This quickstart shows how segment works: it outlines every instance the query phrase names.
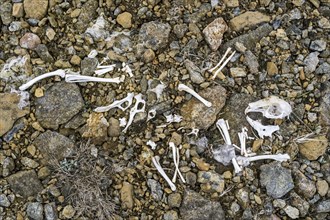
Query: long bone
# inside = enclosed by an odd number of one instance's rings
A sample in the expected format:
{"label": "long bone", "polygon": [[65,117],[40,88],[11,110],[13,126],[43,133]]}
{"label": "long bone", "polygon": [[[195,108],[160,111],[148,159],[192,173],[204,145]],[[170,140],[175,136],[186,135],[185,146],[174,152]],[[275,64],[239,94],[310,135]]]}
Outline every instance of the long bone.
{"label": "long bone", "polygon": [[224,62],[224,60],[227,56],[228,54],[231,50],[231,48],[228,48],[225,53],[221,60],[219,61],[217,65],[209,70],[209,72],[213,72],[215,69],[216,71],[213,76],[212,79],[215,79],[216,77],[219,73],[226,65],[235,54],[236,52],[235,50]]}
{"label": "long bone", "polygon": [[185,180],[182,175],[180,170],[179,169],[179,150],[172,141],[171,143],[170,141],[169,146],[171,149],[172,147],[173,162],[174,160],[175,167],[175,171],[174,175],[172,179],[172,182],[175,183],[177,174],[179,174],[180,177],[184,184],[185,182]]}
{"label": "long bone", "polygon": [[245,157],[239,156],[236,158],[239,165],[243,166],[244,167],[248,166],[250,163],[251,162],[259,160],[265,160],[269,159],[278,161],[282,162],[290,159],[290,156],[287,154],[276,154],[272,155],[260,155],[249,157]]}
{"label": "long bone", "polygon": [[152,161],[157,170],[163,177],[169,185],[172,191],[176,191],[176,186],[174,184],[167,175],[161,166],[159,162],[159,156],[154,156],[156,157],[152,157]]}
{"label": "long bone", "polygon": [[197,93],[194,90],[183,84],[179,84],[178,86],[178,90],[180,91],[184,91],[191,94],[192,95],[197,99],[202,102],[205,106],[210,107],[212,106],[212,103],[206,100]]}
{"label": "long bone", "polygon": [[54,76],[61,76],[59,77],[64,78],[66,74],[66,71],[62,69],[60,69],[55,71],[47,73],[46,73],[34,78],[26,83],[20,86],[19,89],[22,91],[27,89],[33,85],[37,82],[43,79]]}
{"label": "long bone", "polygon": [[101,82],[118,83],[116,84],[123,82],[123,78],[115,77],[117,78],[104,78],[88,76],[75,74],[66,74],[65,79],[65,81],[69,83],[84,82]]}

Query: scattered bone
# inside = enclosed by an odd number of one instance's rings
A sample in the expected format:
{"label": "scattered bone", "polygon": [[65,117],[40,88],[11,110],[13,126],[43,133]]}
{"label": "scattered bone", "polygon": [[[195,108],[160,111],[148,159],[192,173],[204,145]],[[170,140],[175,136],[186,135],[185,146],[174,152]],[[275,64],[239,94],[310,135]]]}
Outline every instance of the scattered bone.
{"label": "scattered bone", "polygon": [[54,76],[61,76],[59,77],[64,78],[66,74],[65,70],[61,69],[51,72],[43,74],[37,77],[35,77],[35,78],[20,86],[19,89],[22,91],[27,89],[39,81],[46,78]]}
{"label": "scattered bone", "polygon": [[246,118],[248,122],[251,126],[252,127],[258,132],[258,136],[261,138],[267,137],[271,137],[274,132],[279,130],[279,126],[277,125],[266,125],[268,126],[263,125],[259,122],[255,120],[253,120],[249,117],[247,116]]}
{"label": "scattered bone", "polygon": [[220,132],[224,140],[227,145],[232,145],[231,139],[229,133],[228,129],[229,129],[228,121],[226,121],[223,119],[219,119],[216,123],[216,125]]}
{"label": "scattered bone", "polygon": [[163,90],[167,87],[162,83],[160,84],[158,84],[155,88],[148,90],[155,93],[156,95],[158,101],[161,96],[163,92]]}
{"label": "scattered bone", "polygon": [[[134,106],[131,108],[130,113],[129,119],[127,124],[123,131],[125,134],[128,128],[131,124],[132,123],[134,118],[137,113],[144,112],[145,110],[146,104],[145,100],[142,99],[142,94],[137,94],[139,95],[135,95],[134,97],[136,101]],[[142,103],[143,107],[139,108],[140,103],[141,105]]]}
{"label": "scattered bone", "polygon": [[193,128],[191,132],[186,135],[196,135],[194,136],[198,137],[199,129],[195,128]]}
{"label": "scattered bone", "polygon": [[109,72],[113,71],[116,66],[116,64],[111,64],[113,65],[101,65],[97,66],[97,69],[99,69],[94,71],[95,73],[95,74],[99,76]]}
{"label": "scattered bone", "polygon": [[20,97],[19,103],[18,104],[18,108],[21,109],[22,109],[27,106],[30,105],[29,98],[30,96],[28,92],[24,91],[16,90],[12,88],[11,89],[10,93],[15,93],[19,95]]}
{"label": "scattered bone", "polygon": [[156,116],[156,110],[154,109],[152,109],[148,111],[147,122],[152,119]]}
{"label": "scattered bone", "polygon": [[132,71],[130,67],[128,66],[129,65],[123,62],[122,64],[123,68],[120,70],[126,72],[128,74],[129,74],[130,77],[133,77]]}
{"label": "scattered bone", "polygon": [[127,125],[127,121],[125,117],[121,118],[119,118],[120,125],[118,126],[122,127],[125,127]]}
{"label": "scattered bone", "polygon": [[175,171],[174,175],[172,179],[173,184],[174,183],[176,182],[176,177],[178,173],[183,183],[185,183],[185,180],[182,175],[179,169],[179,150],[172,141],[171,143],[170,141],[169,146],[171,149],[172,147],[172,152],[174,164],[175,164]]}
{"label": "scattered bone", "polygon": [[216,70],[216,71],[213,76],[212,79],[215,79],[216,77],[227,64],[235,54],[236,52],[235,50],[224,62],[224,60],[227,56],[228,54],[231,50],[231,48],[228,48],[225,53],[221,60],[219,62],[216,66],[210,69],[209,68],[209,72],[212,72]]}
{"label": "scattered bone", "polygon": [[[120,100],[117,100],[115,101],[111,104],[107,106],[98,107],[95,109],[93,110],[96,112],[103,112],[108,111],[112,109],[117,107],[118,108],[122,110],[122,111],[126,111],[131,105],[133,100],[134,94],[132,93],[128,93],[126,97]],[[121,106],[126,103],[127,104],[126,107]]]}
{"label": "scattered bone", "polygon": [[157,145],[154,141],[150,140],[149,139],[146,143],[147,145],[151,147],[152,150],[155,150],[157,146]]}
{"label": "scattered bone", "polygon": [[69,83],[84,82],[104,82],[113,83],[117,83],[117,84],[122,82],[125,80],[122,78],[117,77],[115,78],[104,78],[88,76],[75,74],[66,74],[65,77],[65,81]]}
{"label": "scattered bone", "polygon": [[267,159],[279,161],[281,162],[286,161],[290,159],[290,156],[287,154],[277,154],[275,155],[261,155],[249,157],[245,157],[239,156],[236,158],[239,165],[243,166],[244,167],[248,166],[250,163],[251,162],[259,160],[267,160]]}
{"label": "scattered bone", "polygon": [[174,115],[170,114],[171,115],[165,115],[166,119],[166,122],[169,123],[178,123],[182,121],[182,116],[175,114]]}
{"label": "scattered bone", "polygon": [[99,53],[95,50],[91,50],[89,54],[88,55],[89,58],[95,58],[98,54]]}
{"label": "scattered bone", "polygon": [[176,191],[176,186],[174,184],[169,178],[166,174],[162,167],[161,166],[159,162],[159,156],[154,156],[156,157],[152,157],[152,161],[157,170],[163,177],[167,182],[169,185],[172,191]]}
{"label": "scattered bone", "polygon": [[212,106],[212,103],[206,100],[194,91],[194,90],[183,84],[179,84],[178,86],[178,90],[180,91],[184,91],[191,94],[192,95],[197,99],[202,102],[205,106],[210,107]]}

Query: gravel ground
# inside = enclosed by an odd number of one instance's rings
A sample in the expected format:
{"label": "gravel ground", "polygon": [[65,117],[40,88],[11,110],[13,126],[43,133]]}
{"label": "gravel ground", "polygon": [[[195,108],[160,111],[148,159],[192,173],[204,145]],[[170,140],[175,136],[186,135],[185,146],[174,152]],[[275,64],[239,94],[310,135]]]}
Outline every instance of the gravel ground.
{"label": "gravel ground", "polygon": [[[261,0],[257,1],[237,0],[148,0],[144,1],[115,0],[0,0],[0,202],[0,219],[132,219],[190,219],[330,219],[330,153],[329,149],[330,131],[330,0]],[[247,148],[258,154],[288,154],[291,159],[284,162],[261,160],[249,164],[240,173],[235,173],[230,161],[224,165],[213,158],[217,149],[223,147],[224,141],[216,126],[216,121],[221,118],[228,120],[232,142],[239,146],[238,134],[245,125],[248,129]],[[261,139],[248,123],[244,111],[250,102],[276,95],[289,103],[293,110],[288,118],[265,121],[281,128],[271,136]],[[98,77],[122,79],[120,83],[91,82],[69,83],[59,76],[45,78],[23,91],[18,90],[21,85],[42,74],[62,69],[67,73],[77,72],[85,76],[96,76],[94,71],[101,65],[112,65],[113,70]],[[176,165],[169,142],[177,146],[180,161],[178,165],[183,178],[179,176],[172,187],[157,170],[153,160],[157,157],[166,174],[172,179]],[[209,70],[219,62],[229,47],[236,52],[215,79]],[[178,90],[179,83],[187,85],[213,105],[208,107],[188,93]],[[104,112],[95,112],[95,108],[106,105],[125,98],[127,103]],[[231,156],[220,153],[224,160]],[[125,128],[125,119],[129,126]]]}

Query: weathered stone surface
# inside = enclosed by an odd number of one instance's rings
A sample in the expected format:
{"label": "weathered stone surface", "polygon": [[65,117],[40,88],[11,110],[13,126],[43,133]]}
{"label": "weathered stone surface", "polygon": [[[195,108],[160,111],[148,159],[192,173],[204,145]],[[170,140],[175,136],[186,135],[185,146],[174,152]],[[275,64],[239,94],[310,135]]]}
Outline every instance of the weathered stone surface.
{"label": "weathered stone surface", "polygon": [[91,113],[87,121],[85,128],[86,129],[83,134],[82,137],[88,138],[92,138],[97,139],[100,141],[104,140],[107,136],[107,132],[109,125],[109,124],[105,118],[104,117],[102,113],[98,113],[92,112],[94,113]]}
{"label": "weathered stone surface", "polygon": [[11,14],[12,10],[12,6],[11,2],[7,2],[9,1],[6,2],[2,2],[0,5],[0,12],[1,20],[4,25],[8,25],[12,22],[12,18]]}
{"label": "weathered stone surface", "polygon": [[127,209],[132,209],[134,205],[133,189],[133,185],[127,182],[125,182],[124,181],[123,186],[120,191],[121,198],[122,204],[122,208]]}
{"label": "weathered stone surface", "polygon": [[31,50],[36,48],[41,42],[41,41],[38,35],[37,35],[33,33],[26,33],[20,40],[20,45],[22,48],[31,49]]}
{"label": "weathered stone surface", "polygon": [[208,101],[212,103],[212,107],[206,107],[205,105],[195,98],[191,99],[182,106],[181,111],[181,115],[183,116],[184,120],[190,128],[207,129],[215,122],[217,118],[217,114],[218,114],[225,104],[226,98],[226,90],[222,86],[218,85],[216,86],[210,87],[197,93]]}
{"label": "weathered stone surface", "polygon": [[97,15],[98,1],[92,0],[87,0],[89,1],[85,2],[81,9],[78,19],[78,21],[75,25],[78,31],[80,32],[84,32],[88,26],[90,21],[94,20]]}
{"label": "weathered stone surface", "polygon": [[41,134],[35,139],[34,144],[39,150],[43,155],[44,161],[42,161],[43,163],[48,164],[54,162],[53,160],[57,160],[59,161],[71,155],[73,151],[74,143],[73,141],[72,141],[68,138],[56,132],[49,131],[45,131],[47,132]]}
{"label": "weathered stone surface", "polygon": [[316,192],[316,187],[314,181],[311,180],[306,177],[301,171],[297,170],[294,173],[295,185],[297,188],[297,192],[301,195],[307,198],[312,198]]}
{"label": "weathered stone surface", "polygon": [[15,121],[19,118],[29,113],[29,107],[26,107],[22,109],[20,109],[18,105],[20,101],[21,96],[15,93],[0,93],[0,137],[4,135],[7,132],[13,127]]}
{"label": "weathered stone surface", "polygon": [[291,170],[282,167],[280,162],[275,161],[269,164],[263,165],[260,168],[261,172],[260,175],[260,182],[262,186],[266,187],[267,195],[271,196],[274,198],[280,198],[294,188],[294,185],[293,180],[291,174]]}
{"label": "weathered stone surface", "polygon": [[198,176],[197,182],[201,183],[201,187],[202,191],[207,192],[215,192],[222,193],[224,189],[225,185],[225,182],[221,175],[214,171],[199,171],[197,176]]}
{"label": "weathered stone surface", "polygon": [[132,24],[132,14],[129,13],[129,12],[126,12],[119,14],[117,17],[116,21],[124,28],[131,28]]}
{"label": "weathered stone surface", "polygon": [[61,82],[55,84],[45,91],[45,96],[36,99],[36,117],[40,124],[45,128],[57,129],[60,125],[67,122],[75,115],[81,110],[84,105],[84,101],[83,100],[78,86],[71,83]]}
{"label": "weathered stone surface", "polygon": [[18,194],[26,198],[30,196],[36,196],[43,188],[43,187],[37,176],[37,175],[34,170],[31,170],[27,171],[20,171],[6,178],[10,186],[14,193]]}
{"label": "weathered stone surface", "polygon": [[26,16],[26,17],[31,18],[39,19],[40,20],[46,15],[48,7],[48,0],[24,0],[23,5],[24,3],[24,9]]}
{"label": "weathered stone surface", "polygon": [[205,37],[206,42],[207,42],[212,50],[215,51],[218,49],[222,42],[223,34],[227,31],[228,27],[226,23],[222,17],[218,18],[213,21],[204,28],[203,33]]}
{"label": "weathered stone surface", "polygon": [[330,200],[328,199],[329,200],[322,201],[317,204],[316,208],[316,212],[319,213],[329,213],[330,211]]}
{"label": "weathered stone surface", "polygon": [[167,45],[171,27],[170,25],[166,23],[162,23],[158,21],[150,21],[152,22],[144,23],[141,27],[139,33],[139,42],[147,48],[151,49],[155,51],[166,46]]}
{"label": "weathered stone surface", "polygon": [[183,201],[183,202],[180,208],[180,214],[183,220],[194,220],[219,219],[225,219],[225,214],[220,203],[221,202],[211,201],[203,197],[198,193],[194,191],[190,190],[185,190]]}
{"label": "weathered stone surface", "polygon": [[12,10],[12,14],[13,16],[18,18],[23,17],[24,13],[23,3],[14,3],[13,6]]}
{"label": "weathered stone surface", "polygon": [[328,145],[328,141],[326,137],[324,136],[317,136],[319,137],[314,137],[313,140],[307,141],[303,143],[299,144],[299,152],[305,157],[309,160],[316,160],[326,152],[326,149]]}
{"label": "weathered stone surface", "polygon": [[315,71],[317,66],[319,62],[319,57],[318,59],[319,53],[320,52],[313,52],[311,53],[307,56],[306,57],[304,60],[305,68],[304,66],[304,71],[306,74],[310,74],[314,72]]}
{"label": "weathered stone surface", "polygon": [[307,215],[310,207],[309,203],[305,200],[301,198],[298,194],[293,191],[290,194],[291,202],[292,206],[296,207],[299,211],[300,212],[300,216],[303,217]]}
{"label": "weathered stone surface", "polygon": [[31,202],[33,203],[29,203],[27,206],[26,212],[28,217],[31,219],[36,220],[43,220],[43,205],[41,203],[37,202]]}
{"label": "weathered stone surface", "polygon": [[330,82],[328,82],[324,84],[323,87],[322,95],[320,103],[320,124],[325,127],[330,127]]}
{"label": "weathered stone surface", "polygon": [[275,63],[273,62],[267,62],[267,71],[268,75],[273,76],[277,74],[278,74],[278,69]]}
{"label": "weathered stone surface", "polygon": [[201,74],[201,70],[191,61],[187,59],[184,62],[185,66],[189,73],[190,77],[190,78],[194,83],[199,84],[203,83],[205,80]]}
{"label": "weathered stone surface", "polygon": [[270,17],[267,15],[263,14],[259,12],[254,12],[248,11],[230,20],[230,26],[233,30],[238,31],[244,28],[244,27],[248,27],[249,28],[257,25],[264,22],[268,22],[270,21]]}

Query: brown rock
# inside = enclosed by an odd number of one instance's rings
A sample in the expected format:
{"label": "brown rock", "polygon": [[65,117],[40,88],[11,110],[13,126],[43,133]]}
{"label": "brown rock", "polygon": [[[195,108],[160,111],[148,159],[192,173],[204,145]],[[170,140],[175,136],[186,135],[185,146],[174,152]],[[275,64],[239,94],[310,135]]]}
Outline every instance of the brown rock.
{"label": "brown rock", "polygon": [[149,63],[153,61],[155,57],[155,54],[153,50],[152,49],[149,49],[145,50],[145,51],[143,55],[143,58],[146,63]]}
{"label": "brown rock", "polygon": [[230,20],[230,26],[233,30],[238,31],[239,31],[245,27],[247,27],[249,28],[257,25],[264,22],[268,22],[270,21],[270,17],[259,12],[254,12],[248,11]]}
{"label": "brown rock", "polygon": [[127,182],[125,182],[124,181],[123,186],[120,191],[121,196],[122,206],[125,209],[132,209],[134,205],[133,190],[133,185]]}
{"label": "brown rock", "polygon": [[212,50],[215,51],[218,49],[222,42],[223,34],[227,31],[228,27],[226,23],[223,18],[220,17],[211,22],[211,23],[204,28],[203,33],[205,37],[206,42],[207,42]]}
{"label": "brown rock", "polygon": [[88,120],[87,121],[86,130],[83,134],[82,136],[88,138],[102,138],[102,139],[107,137],[107,135],[109,124],[105,118],[104,117],[102,113],[98,113],[94,112],[92,113],[91,113]]}
{"label": "brown rock", "polygon": [[131,18],[132,20],[132,15],[130,13],[126,12],[120,14],[116,17],[118,18],[116,19],[119,24],[124,28],[129,28],[133,25],[132,24]]}
{"label": "brown rock", "polygon": [[109,123],[108,132],[109,137],[118,137],[120,135],[121,131],[120,127],[120,123],[118,119],[112,117],[109,119]]}
{"label": "brown rock", "polygon": [[317,190],[319,194],[319,195],[323,197],[324,196],[328,193],[329,187],[329,186],[326,180],[318,180],[316,184]]}
{"label": "brown rock", "polygon": [[310,140],[303,143],[299,144],[299,152],[305,157],[309,160],[317,160],[318,158],[319,157],[324,154],[328,145],[328,139],[324,136],[321,136],[313,138],[313,140]]}
{"label": "brown rock", "polygon": [[298,170],[294,172],[295,185],[298,193],[307,198],[312,198],[316,192],[316,187],[314,181],[311,180],[304,175],[301,171]]}
{"label": "brown rock", "polygon": [[24,0],[24,8],[26,15],[26,17],[31,18],[39,19],[40,20],[46,15],[48,7],[48,0]]}
{"label": "brown rock", "polygon": [[38,36],[38,35],[31,33],[26,33],[20,40],[20,45],[22,48],[31,49],[35,49],[40,43],[41,45],[41,41],[39,37]]}
{"label": "brown rock", "polygon": [[24,14],[23,3],[14,3],[13,6],[12,10],[12,14],[13,16],[18,18],[23,17]]}
{"label": "brown rock", "polygon": [[239,1],[237,0],[224,0],[224,2],[226,6],[231,8],[238,7],[239,7]]}
{"label": "brown rock", "polygon": [[190,99],[189,101],[182,106],[181,110],[181,114],[188,127],[193,128],[203,129],[207,129],[214,123],[217,118],[217,114],[218,114],[225,104],[226,98],[226,89],[219,85],[215,85],[217,86],[210,87],[197,93],[201,96],[207,100],[212,103],[212,107],[206,107],[205,105],[195,98]]}
{"label": "brown rock", "polygon": [[18,106],[21,97],[17,94],[13,93],[0,93],[0,137],[10,130],[17,119],[29,113],[29,108],[25,108],[21,109]]}
{"label": "brown rock", "polygon": [[268,75],[273,76],[277,74],[278,74],[278,69],[276,65],[274,64],[276,63],[271,62],[267,62],[267,71]]}

